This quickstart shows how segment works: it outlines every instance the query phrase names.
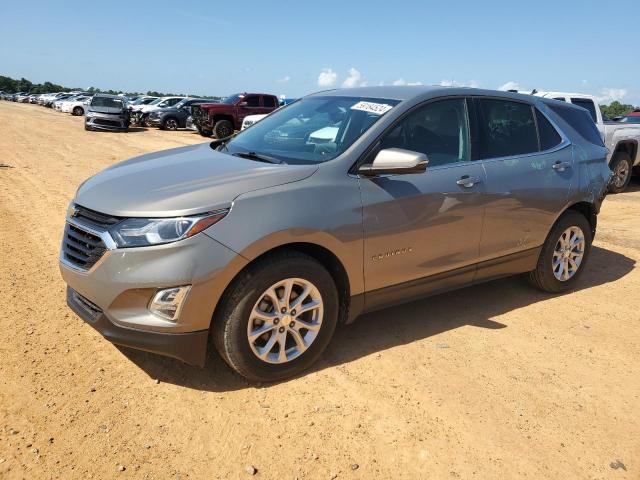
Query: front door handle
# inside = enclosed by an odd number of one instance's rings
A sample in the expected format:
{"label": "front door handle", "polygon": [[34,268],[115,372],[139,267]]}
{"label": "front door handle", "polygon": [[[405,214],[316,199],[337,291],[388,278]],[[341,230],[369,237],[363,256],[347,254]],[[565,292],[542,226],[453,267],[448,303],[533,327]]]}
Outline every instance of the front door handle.
{"label": "front door handle", "polygon": [[569,162],[564,162],[558,161],[553,164],[552,168],[557,171],[562,172],[563,172],[572,166]]}
{"label": "front door handle", "polygon": [[483,181],[479,178],[475,177],[471,177],[467,175],[464,175],[457,181],[456,184],[465,188],[470,188],[477,184],[481,183]]}

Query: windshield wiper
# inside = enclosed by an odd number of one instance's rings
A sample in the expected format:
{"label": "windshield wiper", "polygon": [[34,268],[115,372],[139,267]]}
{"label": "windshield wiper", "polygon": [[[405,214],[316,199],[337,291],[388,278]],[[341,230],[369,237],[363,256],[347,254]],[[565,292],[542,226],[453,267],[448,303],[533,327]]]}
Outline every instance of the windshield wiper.
{"label": "windshield wiper", "polygon": [[280,164],[286,163],[279,159],[261,154],[251,151],[247,152],[236,152],[231,155],[236,156],[243,158],[259,161],[267,163]]}

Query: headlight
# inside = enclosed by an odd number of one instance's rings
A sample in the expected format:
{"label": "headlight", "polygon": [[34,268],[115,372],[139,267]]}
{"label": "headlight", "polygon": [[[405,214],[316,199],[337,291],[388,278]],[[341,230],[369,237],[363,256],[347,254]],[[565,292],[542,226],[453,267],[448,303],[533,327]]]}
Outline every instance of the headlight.
{"label": "headlight", "polygon": [[173,218],[160,218],[154,219],[130,218],[122,221],[110,229],[110,233],[118,246],[122,248],[156,245],[172,242],[193,236],[216,223],[226,216],[229,210],[223,210],[196,216],[189,216]]}

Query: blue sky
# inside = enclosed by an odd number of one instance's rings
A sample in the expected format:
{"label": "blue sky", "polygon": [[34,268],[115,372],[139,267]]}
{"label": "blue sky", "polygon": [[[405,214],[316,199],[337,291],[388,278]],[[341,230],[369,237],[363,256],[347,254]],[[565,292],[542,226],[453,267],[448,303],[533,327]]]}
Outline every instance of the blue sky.
{"label": "blue sky", "polygon": [[633,39],[640,16],[640,1],[538,0],[529,2],[496,0],[452,1],[406,0],[262,2],[166,1],[143,0],[124,2],[30,1],[28,6],[19,2],[1,2],[3,41],[0,47],[0,74],[41,82],[46,80],[67,85],[143,91],[152,90],[221,95],[250,90],[298,96],[332,86],[421,82],[425,84],[452,83],[490,88],[516,85],[523,89],[575,91],[598,95],[606,102],[616,99],[640,105],[640,68],[637,42]]}

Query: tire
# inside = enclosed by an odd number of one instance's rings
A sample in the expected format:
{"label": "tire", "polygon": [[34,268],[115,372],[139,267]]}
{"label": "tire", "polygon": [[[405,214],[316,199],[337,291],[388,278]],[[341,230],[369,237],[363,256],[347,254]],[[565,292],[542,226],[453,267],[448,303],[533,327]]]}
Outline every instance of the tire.
{"label": "tire", "polygon": [[162,127],[163,130],[169,130],[174,131],[178,129],[178,123],[177,119],[171,117],[164,120]]}
{"label": "tire", "polygon": [[615,194],[623,192],[627,187],[630,181],[632,175],[633,163],[629,155],[625,152],[617,152],[614,156],[610,164],[613,175],[609,184],[609,192]]}
{"label": "tire", "polygon": [[[581,213],[569,210],[558,219],[546,239],[539,257],[536,269],[529,273],[529,282],[538,289],[551,293],[559,293],[572,289],[584,270],[590,254],[593,237],[590,223]],[[565,263],[562,256],[557,257],[557,252],[563,247],[560,243],[562,238],[570,240],[574,238],[569,232],[577,233],[576,229],[582,234],[583,242],[581,247],[577,246],[567,252],[567,257],[574,260],[574,267],[577,263],[577,269],[571,267],[570,261],[566,262],[569,267],[566,272],[567,278],[558,278],[558,273],[561,277],[564,272],[561,266],[557,269],[553,267],[557,261],[561,264]],[[582,259],[578,262],[574,254],[582,251]]]}
{"label": "tire", "polygon": [[76,116],[80,116],[84,114],[84,109],[81,107],[77,106],[76,108],[75,106],[72,112],[72,115]]}
{"label": "tire", "polygon": [[[234,280],[225,293],[213,319],[212,338],[216,349],[227,364],[238,373],[251,381],[270,382],[293,376],[306,369],[314,363],[325,349],[333,335],[337,323],[339,304],[337,289],[329,272],[316,260],[299,252],[292,251],[275,254],[251,265]],[[311,305],[311,301],[319,301],[319,305],[297,317],[295,315],[295,298],[290,295],[292,317],[277,313],[273,303],[266,294],[267,290],[286,280],[294,281],[290,292],[301,292],[304,282],[311,286],[308,294],[303,301],[303,305]],[[284,358],[280,356],[281,342],[276,339],[265,353],[265,360],[258,357],[258,349],[267,347],[272,338],[285,339]],[[274,319],[263,324],[251,314],[258,311],[275,313]],[[266,326],[271,329],[252,341],[248,338],[250,329],[260,329]],[[319,329],[314,332],[299,327],[299,320],[307,321],[309,326],[315,322],[319,323]],[[304,350],[296,342],[292,332],[296,329],[303,339]],[[277,286],[275,291],[279,302],[285,298],[284,287]]]}
{"label": "tire", "polygon": [[148,122],[148,115],[146,114],[144,114],[141,119],[140,121],[140,125],[147,128],[150,126]]}
{"label": "tire", "polygon": [[204,129],[197,127],[198,133],[202,136],[207,137],[211,137],[213,133],[212,130]]}
{"label": "tire", "polygon": [[232,135],[234,131],[232,123],[228,120],[220,120],[215,123],[214,127],[213,132],[217,139],[223,139],[228,137]]}

